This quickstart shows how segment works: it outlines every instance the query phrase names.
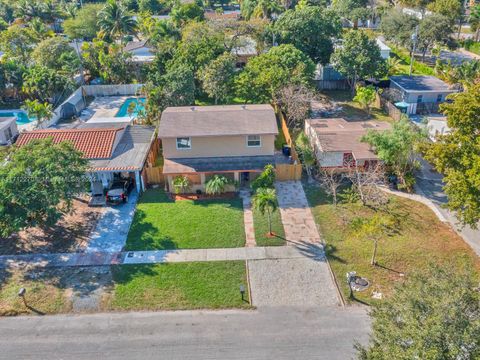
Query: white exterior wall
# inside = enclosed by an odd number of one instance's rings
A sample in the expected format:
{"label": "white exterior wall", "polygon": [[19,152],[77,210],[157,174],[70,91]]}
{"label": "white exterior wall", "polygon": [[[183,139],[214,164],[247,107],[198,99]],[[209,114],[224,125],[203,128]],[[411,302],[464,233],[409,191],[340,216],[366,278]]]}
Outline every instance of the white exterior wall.
{"label": "white exterior wall", "polygon": [[344,153],[342,152],[326,152],[318,151],[316,154],[319,164],[322,167],[342,167],[343,165],[343,157]]}

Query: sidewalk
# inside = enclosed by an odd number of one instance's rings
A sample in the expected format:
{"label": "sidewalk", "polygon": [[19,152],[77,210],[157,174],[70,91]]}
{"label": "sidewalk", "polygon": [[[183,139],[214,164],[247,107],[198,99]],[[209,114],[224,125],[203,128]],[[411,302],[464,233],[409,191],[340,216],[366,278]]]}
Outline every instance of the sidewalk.
{"label": "sidewalk", "polygon": [[266,247],[252,247],[205,249],[162,250],[146,251],[116,252],[111,253],[105,252],[52,254],[11,255],[0,256],[0,268],[17,267],[28,265],[43,267],[71,267],[94,266],[103,266],[127,264],[150,264],[184,262],[226,261],[247,260],[282,259],[291,259],[308,257],[319,260],[324,260],[323,248],[312,244],[298,243],[294,246]]}

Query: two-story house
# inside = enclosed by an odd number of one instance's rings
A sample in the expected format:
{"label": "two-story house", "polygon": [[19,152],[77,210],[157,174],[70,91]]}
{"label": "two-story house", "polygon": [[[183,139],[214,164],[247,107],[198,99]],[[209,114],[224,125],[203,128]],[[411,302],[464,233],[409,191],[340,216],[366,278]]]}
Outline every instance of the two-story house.
{"label": "two-story house", "polygon": [[162,114],[159,129],[159,137],[162,142],[164,161],[163,173],[166,177],[169,191],[173,191],[173,179],[178,176],[186,176],[190,179],[190,192],[204,191],[206,182],[214,175],[220,174],[225,176],[234,182],[243,183],[250,181],[260,173],[266,165],[275,163],[274,152],[274,143],[278,130],[275,113],[271,105],[223,105],[221,106],[208,106],[168,107]]}
{"label": "two-story house", "polygon": [[450,88],[448,84],[441,80],[433,76],[411,76],[402,75],[398,76],[390,76],[390,88],[398,90],[401,94],[402,101],[395,104],[398,107],[404,111],[407,115],[416,114],[422,114],[437,113],[441,103],[445,102],[447,96],[458,91]]}

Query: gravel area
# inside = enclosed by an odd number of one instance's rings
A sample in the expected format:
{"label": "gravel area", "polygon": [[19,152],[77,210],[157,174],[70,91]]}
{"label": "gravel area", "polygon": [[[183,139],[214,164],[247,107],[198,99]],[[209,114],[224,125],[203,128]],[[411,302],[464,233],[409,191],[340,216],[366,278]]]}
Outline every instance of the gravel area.
{"label": "gravel area", "polygon": [[339,305],[339,301],[335,287],[328,268],[328,264],[321,260],[309,258],[296,258],[292,259],[260,260],[252,260],[248,261],[248,266],[252,298],[252,302],[254,306],[298,306]]}

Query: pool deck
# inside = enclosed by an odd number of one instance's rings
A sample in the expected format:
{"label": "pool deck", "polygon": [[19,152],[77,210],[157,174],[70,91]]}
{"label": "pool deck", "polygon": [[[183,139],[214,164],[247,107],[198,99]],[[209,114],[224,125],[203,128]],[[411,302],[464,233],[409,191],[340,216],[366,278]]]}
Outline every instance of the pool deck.
{"label": "pool deck", "polygon": [[93,113],[90,119],[97,118],[113,118],[117,113],[123,104],[127,99],[132,96],[106,96],[104,97],[96,97],[88,107]]}

